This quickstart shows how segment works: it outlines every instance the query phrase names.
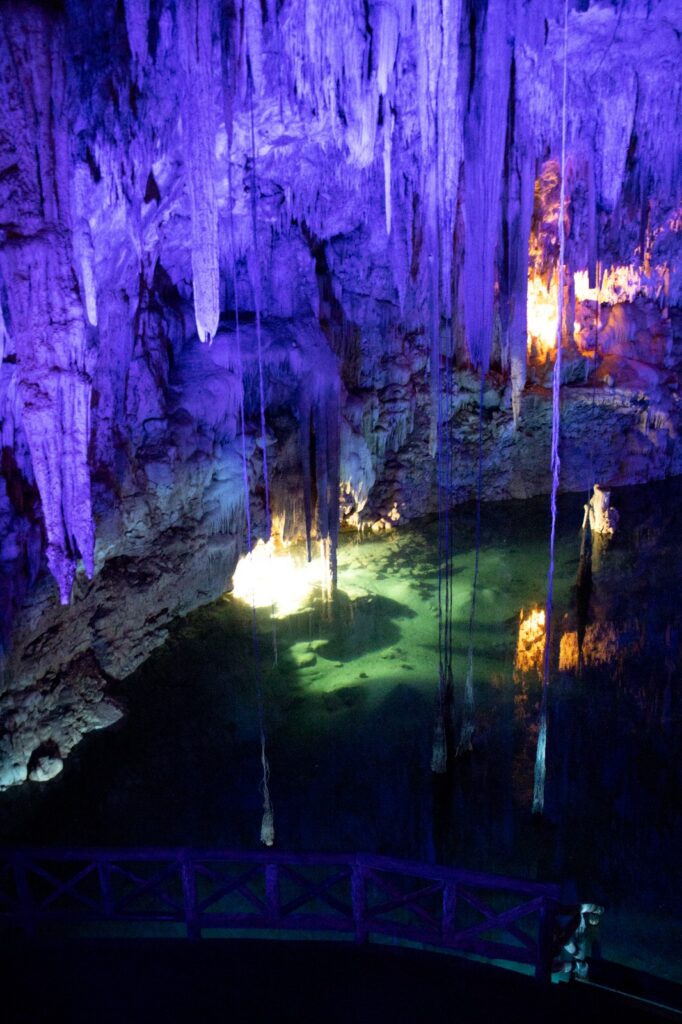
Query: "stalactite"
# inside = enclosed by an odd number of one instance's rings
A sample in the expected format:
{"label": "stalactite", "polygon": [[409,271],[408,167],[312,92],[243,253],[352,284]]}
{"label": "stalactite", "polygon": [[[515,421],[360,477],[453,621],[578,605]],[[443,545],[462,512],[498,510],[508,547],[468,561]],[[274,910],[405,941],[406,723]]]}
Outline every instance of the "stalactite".
{"label": "stalactite", "polygon": [[10,337],[5,320],[2,301],[0,301],[0,366],[4,360],[5,352],[9,350]]}
{"label": "stalactite", "polygon": [[125,16],[129,45],[133,59],[138,68],[142,68],[147,58],[148,48],[148,39],[150,0],[125,0]]}
{"label": "stalactite", "polygon": [[[600,174],[598,178],[600,197],[607,210],[612,211],[616,208],[624,181],[628,149],[631,139],[638,99],[637,75],[631,68],[620,68],[618,79],[617,90],[613,89],[612,81],[609,76],[603,89],[600,89],[599,132]],[[599,73],[592,80],[593,87]]]}
{"label": "stalactite", "polygon": [[263,42],[262,38],[263,30],[261,5],[260,0],[243,0],[243,16],[245,45],[249,64],[250,77],[254,90],[259,94],[263,87],[263,56],[262,52]]}
{"label": "stalactite", "polygon": [[465,128],[465,228],[463,278],[463,303],[466,338],[472,364],[488,369],[492,348],[493,328],[495,255],[499,221],[510,62],[511,54],[506,35],[506,3],[502,0],[489,0],[484,25],[479,34],[481,51]]}
{"label": "stalactite", "polygon": [[590,152],[587,165],[587,224],[588,228],[587,251],[587,263],[589,287],[596,288],[596,272],[598,245],[597,232],[598,219],[597,214],[597,195],[594,164],[594,154]]}
{"label": "stalactite", "polygon": [[312,434],[311,433],[311,410],[310,397],[306,390],[302,388],[302,395],[299,410],[299,452],[302,469],[302,475],[307,556],[309,563],[312,559],[312,525],[313,519],[312,496],[312,477],[310,459]]}
{"label": "stalactite", "polygon": [[191,255],[195,314],[198,335],[202,342],[211,341],[216,334],[219,317],[219,265],[218,216],[214,180],[216,124],[213,89],[213,0],[179,0],[178,11],[180,54],[185,75],[185,92],[182,110],[183,128],[183,152],[188,175],[192,229]]}
{"label": "stalactite", "polygon": [[270,487],[267,451],[266,403],[264,377],[261,315],[262,305],[261,263],[259,251],[257,213],[258,187],[257,182],[255,128],[253,108],[253,93],[251,90],[250,99],[251,176],[251,212],[252,230],[251,271],[250,275],[254,300],[257,346],[260,420],[264,489],[265,497],[266,541],[270,539],[271,529]]}
{"label": "stalactite", "polygon": [[459,106],[459,44],[461,13],[461,0],[442,0],[442,48],[437,90],[437,157],[439,168],[439,225],[440,247],[440,299],[444,315],[448,320],[451,315],[453,241],[460,176],[460,164],[462,152],[462,121]]}
{"label": "stalactite", "polygon": [[[340,375],[338,361],[308,325],[300,324],[296,331],[299,351],[310,365],[303,370],[298,402],[299,446],[303,483],[304,510],[308,555],[309,561],[312,556],[312,535],[313,515],[312,492],[313,468],[317,501],[315,513],[315,532],[326,551],[331,585],[336,586],[337,570],[337,549],[340,513],[339,502],[340,478],[340,432],[341,410]],[[314,451],[314,462],[311,466],[311,457]]]}
{"label": "stalactite", "polygon": [[533,208],[535,173],[534,160],[526,155],[518,169],[519,194],[518,216],[512,221],[510,242],[509,293],[509,348],[512,391],[512,407],[514,423],[518,422],[521,410],[521,398],[526,382],[527,358],[528,255],[528,250]]}
{"label": "stalactite", "polygon": [[397,53],[399,36],[399,15],[392,3],[380,2],[372,5],[371,10],[371,19],[373,26],[374,42],[373,46],[374,64],[379,92],[382,97],[386,96],[392,75]]}
{"label": "stalactite", "polygon": [[[322,455],[326,464],[324,468],[323,475],[327,493],[324,502],[326,513],[326,520],[321,521],[321,530],[323,538],[328,538],[329,544],[328,560],[331,585],[335,587],[337,580],[337,551],[339,528],[339,462],[340,458],[339,441],[340,407],[338,378],[330,382],[323,397],[317,419],[321,429],[324,422],[323,431],[325,442]],[[320,486],[318,477],[318,495]]]}
{"label": "stalactite", "polygon": [[20,7],[0,12],[0,59],[8,71],[0,98],[3,141],[12,150],[8,162],[15,189],[3,215],[18,226],[12,244],[0,246],[0,269],[3,279],[11,284],[7,291],[11,333],[16,347],[18,367],[18,388],[22,401],[22,420],[41,499],[47,537],[47,562],[58,584],[62,603],[68,603],[79,553],[89,576],[94,572],[94,526],[91,507],[88,449],[90,441],[90,407],[95,350],[87,336],[81,300],[76,281],[72,243],[68,121],[66,117],[63,38],[57,23],[39,7]]}
{"label": "stalactite", "polygon": [[521,410],[521,400],[526,381],[527,359],[527,319],[529,244],[534,200],[535,160],[533,137],[528,110],[529,100],[524,53],[515,49],[510,69],[505,167],[505,229],[503,236],[502,266],[500,273],[500,313],[503,336],[503,365],[509,365],[512,391],[512,408],[514,427],[518,422]]}
{"label": "stalactite", "polygon": [[392,224],[392,196],[391,192],[392,184],[392,162],[391,158],[392,148],[392,138],[394,129],[395,119],[391,110],[384,112],[383,139],[384,196],[386,232],[390,237]]}
{"label": "stalactite", "polygon": [[231,152],[228,149],[228,191],[230,238],[232,253],[232,279],[234,296],[235,330],[237,365],[240,392],[239,403],[239,425],[241,444],[242,478],[244,513],[246,529],[247,552],[251,552],[253,542],[248,471],[248,462],[246,448],[246,430],[244,400],[244,370],[242,350],[240,314],[237,277],[236,245],[234,224]]}
{"label": "stalactite", "polygon": [[73,186],[74,202],[74,221],[73,240],[74,254],[80,270],[80,278],[88,322],[93,326],[97,326],[97,302],[95,272],[95,259],[92,238],[86,212],[86,196],[90,174],[89,169],[81,164],[76,169]]}

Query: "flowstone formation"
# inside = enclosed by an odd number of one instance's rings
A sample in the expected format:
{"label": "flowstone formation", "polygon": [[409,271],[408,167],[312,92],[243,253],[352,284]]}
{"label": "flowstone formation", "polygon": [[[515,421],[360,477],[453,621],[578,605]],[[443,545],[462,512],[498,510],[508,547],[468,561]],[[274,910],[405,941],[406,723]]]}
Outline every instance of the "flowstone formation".
{"label": "flowstone formation", "polygon": [[[682,329],[682,104],[680,19],[677,0],[577,1],[569,6],[563,303],[557,297],[563,28],[557,5],[546,0],[169,0],[110,2],[9,0],[0,8],[0,555],[0,604],[5,624],[16,615],[17,633],[4,672],[6,783],[24,779],[32,752],[53,738],[40,709],[75,657],[89,651],[106,677],[124,675],[162,638],[165,622],[225,589],[244,543],[245,478],[256,537],[274,525],[285,536],[317,535],[333,552],[339,520],[385,527],[435,508],[438,451],[449,445],[449,503],[475,496],[481,395],[484,498],[527,497],[549,489],[550,388],[555,356],[545,325],[563,306],[562,488],[637,482],[681,472],[679,382]],[[30,644],[42,651],[37,663],[21,659]],[[133,602],[123,615],[122,581]],[[33,609],[20,608],[33,586]]]}

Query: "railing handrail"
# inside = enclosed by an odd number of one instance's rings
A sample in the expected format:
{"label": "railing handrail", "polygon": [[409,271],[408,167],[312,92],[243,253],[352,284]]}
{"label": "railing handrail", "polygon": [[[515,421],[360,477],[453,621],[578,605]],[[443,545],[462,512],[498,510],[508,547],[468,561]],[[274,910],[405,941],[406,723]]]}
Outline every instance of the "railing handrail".
{"label": "railing handrail", "polygon": [[[179,847],[0,847],[0,920],[11,921],[31,935],[42,922],[150,922],[181,923],[192,938],[210,929],[332,932],[351,935],[359,942],[380,936],[534,966],[538,979],[550,980],[560,886],[365,853],[320,854]],[[78,864],[76,872],[64,878],[57,865]],[[308,868],[339,869],[321,876],[305,875]],[[513,906],[500,906],[499,893],[516,900]],[[294,895],[283,895],[283,882],[298,888]],[[150,877],[135,867],[143,864],[155,866]],[[242,867],[236,874],[224,871],[229,865]],[[64,899],[71,902],[67,910],[59,905]]]}
{"label": "railing handrail", "polygon": [[466,884],[476,887],[503,890],[560,900],[561,888],[557,883],[543,882],[493,874],[366,853],[301,853],[267,850],[238,850],[227,848],[177,847],[47,847],[23,846],[0,847],[0,862],[11,860],[18,856],[35,860],[67,861],[72,860],[125,860],[147,862],[153,860],[179,861],[189,857],[193,862],[207,860],[261,864],[298,864],[306,866],[342,864],[352,867],[356,865],[379,870]]}

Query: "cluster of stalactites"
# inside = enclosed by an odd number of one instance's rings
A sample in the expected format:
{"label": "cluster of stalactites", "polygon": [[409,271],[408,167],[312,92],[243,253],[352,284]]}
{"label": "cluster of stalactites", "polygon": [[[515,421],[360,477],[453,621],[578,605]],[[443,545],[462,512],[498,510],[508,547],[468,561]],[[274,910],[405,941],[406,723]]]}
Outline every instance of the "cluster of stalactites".
{"label": "cluster of stalactites", "polygon": [[220,311],[218,217],[214,178],[217,120],[214,99],[213,76],[213,20],[214,6],[211,0],[179,0],[177,9],[180,53],[185,80],[184,100],[182,111],[183,150],[189,185],[191,220],[191,257],[195,314],[198,336],[202,342],[211,341],[217,331]]}
{"label": "cluster of stalactites", "polygon": [[22,425],[30,451],[32,468],[41,498],[47,539],[48,564],[58,584],[62,603],[69,600],[79,554],[89,576],[94,570],[94,535],[88,462],[93,359],[75,267],[77,263],[73,242],[71,182],[62,35],[60,26],[41,6],[18,6],[0,9],[0,61],[6,70],[0,86],[0,148],[7,189],[3,218],[14,226],[14,242],[0,246],[0,271],[5,287],[11,334],[16,353],[16,387],[20,400]]}
{"label": "cluster of stalactites", "polygon": [[464,324],[471,359],[475,366],[487,369],[492,349],[494,304],[495,260],[500,219],[500,200],[507,120],[507,110],[511,55],[506,36],[506,3],[502,0],[489,0],[480,49],[480,64],[470,98],[465,131],[465,233],[462,284]]}
{"label": "cluster of stalactites", "polygon": [[[414,306],[431,309],[429,330],[434,334],[436,319],[456,317],[471,363],[487,368],[499,311],[503,365],[510,365],[517,393],[525,380],[525,272],[536,159],[556,152],[558,135],[557,70],[560,51],[555,7],[547,1],[467,3],[457,0],[334,0],[240,1],[223,9],[218,0],[177,0],[178,41],[186,81],[183,126],[192,222],[192,260],[197,328],[202,341],[214,335],[218,312],[218,217],[213,173],[216,131],[213,80],[219,65],[211,46],[221,38],[228,138],[232,139],[232,111],[262,101],[282,123],[301,114],[316,124],[312,136],[325,140],[319,173],[347,179],[349,193],[361,194],[362,174],[382,174],[389,254],[402,311],[407,293],[416,290]],[[680,148],[661,131],[654,136],[641,111],[652,113],[652,89],[625,66],[614,93],[611,49],[599,45],[582,55],[569,90],[569,154],[589,143],[598,200],[607,212],[616,208],[636,137],[644,209],[648,181],[668,192],[675,187]],[[286,199],[288,216],[305,221],[321,238],[326,236],[330,211],[321,208],[319,181],[302,176]],[[125,0],[126,22],[134,69],[148,59],[149,1]],[[597,39],[626,29],[617,14],[595,9],[570,15],[577,48],[583,45],[582,21],[593,20]],[[78,242],[83,281],[88,278],[88,242],[86,233]],[[413,273],[413,241],[421,238],[421,272]],[[682,88],[673,80],[671,103],[679,113]],[[594,93],[593,102],[585,102],[586,87]],[[589,267],[596,266],[592,244]]]}

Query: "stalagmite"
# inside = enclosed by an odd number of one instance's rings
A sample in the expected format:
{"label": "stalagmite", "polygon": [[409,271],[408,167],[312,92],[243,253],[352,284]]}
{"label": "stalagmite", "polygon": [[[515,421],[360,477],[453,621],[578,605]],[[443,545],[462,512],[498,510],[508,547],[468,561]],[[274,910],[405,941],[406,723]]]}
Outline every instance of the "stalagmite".
{"label": "stalagmite", "polygon": [[582,526],[583,531],[589,523],[590,529],[593,534],[599,534],[611,536],[615,533],[620,517],[616,509],[610,507],[610,492],[603,490],[599,484],[595,484],[592,498],[584,507],[584,516]]}
{"label": "stalagmite", "polygon": [[191,255],[195,314],[198,335],[202,342],[210,342],[217,332],[219,316],[219,269],[218,216],[214,180],[216,123],[213,87],[213,0],[179,0],[178,12],[180,52],[185,78],[185,92],[182,110],[183,128],[183,151],[188,175],[192,231]]}

